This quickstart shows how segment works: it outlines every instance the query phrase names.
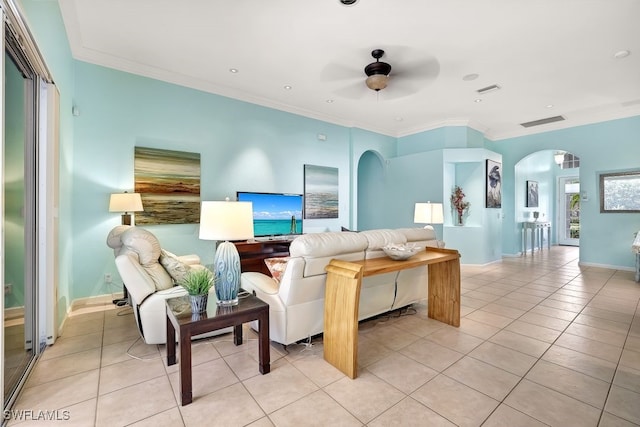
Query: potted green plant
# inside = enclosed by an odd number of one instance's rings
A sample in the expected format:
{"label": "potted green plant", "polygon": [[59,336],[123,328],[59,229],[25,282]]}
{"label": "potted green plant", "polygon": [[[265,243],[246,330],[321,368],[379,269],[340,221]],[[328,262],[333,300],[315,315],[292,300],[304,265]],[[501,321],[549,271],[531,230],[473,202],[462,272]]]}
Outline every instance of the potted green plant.
{"label": "potted green plant", "polygon": [[209,291],[214,282],[214,276],[212,272],[205,268],[199,268],[197,269],[191,269],[184,277],[180,284],[188,293],[191,305],[192,313],[200,313],[206,311],[208,299]]}

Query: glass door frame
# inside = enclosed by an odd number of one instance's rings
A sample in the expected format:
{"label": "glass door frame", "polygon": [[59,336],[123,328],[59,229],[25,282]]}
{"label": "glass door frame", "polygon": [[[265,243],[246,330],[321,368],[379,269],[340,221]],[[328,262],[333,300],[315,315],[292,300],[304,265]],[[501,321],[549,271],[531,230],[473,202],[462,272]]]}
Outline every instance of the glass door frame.
{"label": "glass door frame", "polygon": [[[579,186],[579,176],[573,175],[568,176],[558,176],[557,193],[557,222],[558,226],[556,230],[557,236],[557,241],[559,245],[574,246],[579,246],[579,238],[573,238],[570,234],[570,218],[566,217],[569,211],[567,195],[565,191],[565,185],[571,183],[571,181],[577,181]],[[578,188],[577,193],[571,193],[579,196],[580,192]]]}
{"label": "glass door frame", "polygon": [[[45,187],[47,193],[53,184],[47,182],[52,154],[47,152],[50,137],[46,133],[51,125],[47,108],[48,98],[56,102],[58,97],[50,96],[52,79],[26,26],[22,12],[14,0],[0,0],[0,16],[3,34],[0,44],[4,53],[0,60],[0,69],[3,79],[0,83],[0,98],[4,101],[6,94],[4,79],[7,59],[16,66],[24,78],[24,143],[25,147],[24,166],[24,253],[24,284],[25,347],[31,347],[30,359],[20,365],[20,373],[16,375],[16,379],[5,393],[5,349],[4,340],[0,340],[0,388],[3,394],[3,411],[12,406],[27,377],[46,345],[55,339],[56,322],[50,323],[55,317],[49,314],[55,302],[47,301],[52,290],[47,286],[43,271],[49,270],[41,265],[47,254],[58,249],[40,228],[49,225],[48,215],[53,215],[49,200],[41,198],[41,189]],[[0,176],[5,176],[5,102],[0,105],[0,139],[2,146],[0,153]],[[4,209],[0,209],[3,241],[0,256],[0,282],[5,280],[5,218]],[[5,206],[4,190],[0,194],[0,206]],[[0,326],[4,332],[5,323],[2,315]],[[0,298],[4,307],[4,292]],[[41,153],[42,146],[46,152]]]}

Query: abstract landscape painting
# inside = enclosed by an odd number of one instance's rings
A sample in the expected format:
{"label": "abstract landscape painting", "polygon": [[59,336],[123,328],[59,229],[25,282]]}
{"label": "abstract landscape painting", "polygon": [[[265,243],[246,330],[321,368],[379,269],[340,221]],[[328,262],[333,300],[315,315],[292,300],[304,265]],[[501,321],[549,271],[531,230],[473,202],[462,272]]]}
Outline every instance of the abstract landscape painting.
{"label": "abstract landscape painting", "polygon": [[144,211],[136,214],[136,225],[199,223],[200,211],[200,154],[140,147],[135,147],[134,169],[135,181],[135,191],[141,195]]}
{"label": "abstract landscape painting", "polygon": [[338,184],[338,168],[327,167],[311,165],[304,165],[304,215],[305,219],[315,219],[338,218],[339,209],[338,200],[339,189]]}

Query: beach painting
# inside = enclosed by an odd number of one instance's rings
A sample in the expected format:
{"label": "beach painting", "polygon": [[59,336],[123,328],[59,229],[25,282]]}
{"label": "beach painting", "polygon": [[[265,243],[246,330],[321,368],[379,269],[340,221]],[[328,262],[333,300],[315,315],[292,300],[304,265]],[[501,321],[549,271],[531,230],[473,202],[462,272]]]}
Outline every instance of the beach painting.
{"label": "beach painting", "polygon": [[140,147],[135,147],[134,165],[135,185],[135,192],[141,194],[142,202],[144,211],[136,213],[135,219],[136,225],[200,223],[200,154],[186,152]]}
{"label": "beach painting", "polygon": [[338,218],[339,210],[338,197],[339,191],[338,168],[327,167],[312,165],[304,165],[304,219],[315,219]]}

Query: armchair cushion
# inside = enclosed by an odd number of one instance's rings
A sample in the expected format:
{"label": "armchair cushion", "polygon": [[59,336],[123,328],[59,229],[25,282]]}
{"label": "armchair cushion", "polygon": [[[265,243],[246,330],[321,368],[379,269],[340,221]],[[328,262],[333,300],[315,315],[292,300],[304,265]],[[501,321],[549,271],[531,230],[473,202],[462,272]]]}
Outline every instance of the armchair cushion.
{"label": "armchair cushion", "polygon": [[181,259],[172,253],[163,249],[161,252],[159,259],[160,263],[171,277],[176,284],[181,284],[186,276],[191,270],[191,266],[182,261]]}
{"label": "armchair cushion", "polygon": [[[164,268],[159,262],[161,251],[160,243],[152,233],[142,228],[127,226],[120,226],[113,230],[109,237],[107,243],[116,251],[116,255],[132,255],[136,257],[139,264],[146,272],[154,283],[156,290],[163,290],[168,289],[174,286],[173,280]],[[120,245],[116,244],[118,234],[120,239]]]}

